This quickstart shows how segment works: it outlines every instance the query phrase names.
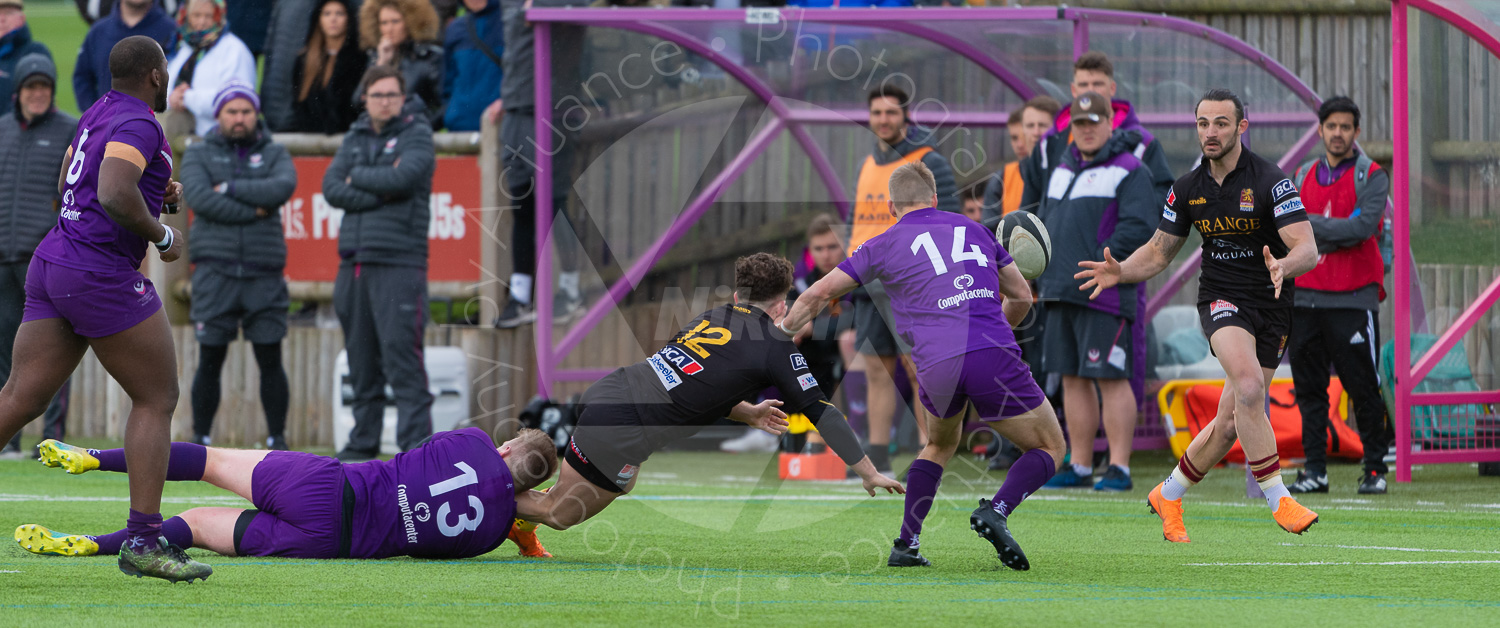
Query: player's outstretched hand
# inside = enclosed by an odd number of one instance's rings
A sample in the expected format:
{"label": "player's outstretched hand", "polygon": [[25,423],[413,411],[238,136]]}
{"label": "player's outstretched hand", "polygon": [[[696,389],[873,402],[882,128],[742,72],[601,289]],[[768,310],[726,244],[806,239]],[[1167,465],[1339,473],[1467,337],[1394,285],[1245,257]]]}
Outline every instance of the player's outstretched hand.
{"label": "player's outstretched hand", "polygon": [[744,417],[734,419],[740,421],[751,427],[779,436],[787,432],[789,428],[788,416],[778,407],[784,404],[781,400],[768,399],[747,408],[748,412]]}
{"label": "player's outstretched hand", "polygon": [[185,247],[184,239],[180,231],[168,225],[162,225],[167,229],[171,231],[173,236],[172,244],[166,251],[160,252],[160,259],[164,262],[173,262],[179,259]]}
{"label": "player's outstretched hand", "polygon": [[1266,266],[1270,274],[1270,276],[1275,292],[1274,296],[1278,299],[1281,291],[1285,273],[1284,268],[1280,260],[1274,257],[1268,246],[1263,246],[1263,253]]}
{"label": "player's outstretched hand", "polygon": [[1086,269],[1075,274],[1074,279],[1088,279],[1079,289],[1083,291],[1093,290],[1089,297],[1092,301],[1104,290],[1111,288],[1119,283],[1122,271],[1120,263],[1113,258],[1108,247],[1103,249],[1104,261],[1100,262],[1088,261],[1079,261],[1079,266]]}
{"label": "player's outstretched hand", "polygon": [[885,489],[888,493],[905,494],[905,490],[901,483],[891,478],[885,476],[878,473],[875,473],[863,479],[863,487],[870,496],[875,496],[878,489]]}

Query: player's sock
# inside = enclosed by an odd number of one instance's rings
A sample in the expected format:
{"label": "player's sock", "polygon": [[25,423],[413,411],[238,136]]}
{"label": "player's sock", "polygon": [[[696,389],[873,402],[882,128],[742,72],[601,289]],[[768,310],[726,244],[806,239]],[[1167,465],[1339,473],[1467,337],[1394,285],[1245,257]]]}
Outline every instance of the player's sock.
{"label": "player's sock", "polygon": [[559,287],[568,297],[576,300],[580,298],[579,285],[579,272],[575,271],[559,273],[558,279]]}
{"label": "player's sock", "polygon": [[943,467],[935,462],[923,459],[916,459],[912,464],[908,472],[902,525],[898,539],[904,542],[910,547],[917,547],[923,522],[930,510],[943,473]]}
{"label": "player's sock", "polygon": [[1082,477],[1092,477],[1092,468],[1086,464],[1080,464],[1075,462],[1070,465],[1074,473]]}
{"label": "player's sock", "polygon": [[1002,485],[993,498],[994,509],[1002,515],[1008,517],[1021,502],[1047,482],[1055,473],[1057,468],[1054,460],[1047,452],[1040,449],[1031,449],[1023,454],[1009,469]]}
{"label": "player's sock", "polygon": [[92,536],[88,537],[98,545],[99,549],[96,555],[117,555],[128,534],[128,530],[121,530],[104,535]]}
{"label": "player's sock", "polygon": [[889,454],[889,443],[870,443],[866,448],[866,454],[878,471],[887,472],[891,471],[891,466]]}
{"label": "player's sock", "polygon": [[1189,488],[1202,480],[1203,476],[1190,461],[1186,455],[1184,455],[1167,479],[1162,484],[1162,498],[1172,501],[1180,500]]}
{"label": "player's sock", "polygon": [[[190,526],[180,517],[174,517],[163,521],[160,530],[160,535],[166,537],[169,542],[183,549],[192,547],[193,535]],[[96,555],[117,555],[130,533],[128,528],[108,534],[88,537],[98,545],[99,549]]]}
{"label": "player's sock", "polygon": [[[166,481],[198,481],[202,479],[206,468],[207,448],[196,443],[180,442],[172,442],[170,450]],[[89,453],[99,460],[100,464],[98,470],[127,473],[128,469],[125,460],[124,449],[111,449],[107,450],[89,450]]]}
{"label": "player's sock", "polygon": [[866,403],[867,393],[867,383],[865,371],[850,371],[845,374],[841,384],[845,397],[848,401],[846,410],[848,423],[855,434],[861,434],[866,432],[867,407]]}
{"label": "player's sock", "polygon": [[1281,498],[1290,496],[1289,492],[1284,485],[1280,474],[1279,455],[1274,454],[1268,457],[1248,462],[1250,469],[1263,493],[1269,506],[1274,514],[1279,507]]}
{"label": "player's sock", "polygon": [[529,305],[531,301],[532,284],[533,278],[528,274],[512,273],[510,277],[510,298],[515,301]]}
{"label": "player's sock", "polygon": [[143,554],[158,547],[158,539],[161,535],[163,523],[163,519],[160,513],[144,514],[131,508],[127,521],[126,536],[123,543],[124,548],[134,551],[138,554]]}

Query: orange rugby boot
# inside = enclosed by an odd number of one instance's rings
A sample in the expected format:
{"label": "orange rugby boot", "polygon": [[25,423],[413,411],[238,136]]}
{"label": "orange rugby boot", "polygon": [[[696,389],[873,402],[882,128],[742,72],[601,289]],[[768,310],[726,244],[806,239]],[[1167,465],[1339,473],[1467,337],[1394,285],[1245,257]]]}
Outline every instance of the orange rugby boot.
{"label": "orange rugby boot", "polygon": [[520,519],[516,519],[508,535],[508,539],[515,543],[520,549],[520,556],[549,558],[553,556],[541,544],[535,532],[537,524]]}
{"label": "orange rugby boot", "polygon": [[1168,500],[1163,497],[1160,483],[1148,495],[1148,506],[1151,512],[1158,515],[1162,521],[1163,535],[1165,540],[1176,543],[1188,543],[1190,540],[1185,530],[1183,519],[1183,508],[1181,500]]}
{"label": "orange rugby boot", "polygon": [[1305,507],[1290,497],[1282,497],[1279,502],[1278,509],[1273,513],[1273,517],[1278,525],[1288,532],[1300,535],[1320,519],[1317,513]]}

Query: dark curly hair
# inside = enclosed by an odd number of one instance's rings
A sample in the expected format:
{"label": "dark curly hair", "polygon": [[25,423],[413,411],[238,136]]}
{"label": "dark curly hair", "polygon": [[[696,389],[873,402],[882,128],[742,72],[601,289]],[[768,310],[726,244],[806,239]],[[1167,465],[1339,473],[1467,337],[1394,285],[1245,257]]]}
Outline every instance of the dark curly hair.
{"label": "dark curly hair", "polygon": [[780,298],[784,299],[790,290],[793,282],[793,265],[787,259],[768,253],[759,253],[749,256],[738,258],[735,264],[736,293],[740,298],[753,303],[763,303]]}

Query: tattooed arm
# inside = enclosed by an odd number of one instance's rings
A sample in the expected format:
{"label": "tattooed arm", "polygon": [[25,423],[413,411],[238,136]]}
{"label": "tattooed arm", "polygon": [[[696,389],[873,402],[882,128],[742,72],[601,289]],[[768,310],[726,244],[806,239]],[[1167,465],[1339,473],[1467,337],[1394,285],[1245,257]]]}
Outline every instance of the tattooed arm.
{"label": "tattooed arm", "polygon": [[1079,265],[1083,270],[1075,274],[1075,279],[1088,279],[1079,289],[1085,291],[1092,290],[1091,299],[1097,297],[1102,291],[1122,283],[1137,283],[1147,280],[1164,270],[1181,249],[1186,241],[1185,237],[1177,236],[1158,230],[1146,245],[1138,249],[1123,262],[1115,261],[1108,248],[1104,249],[1104,261],[1080,261]]}

